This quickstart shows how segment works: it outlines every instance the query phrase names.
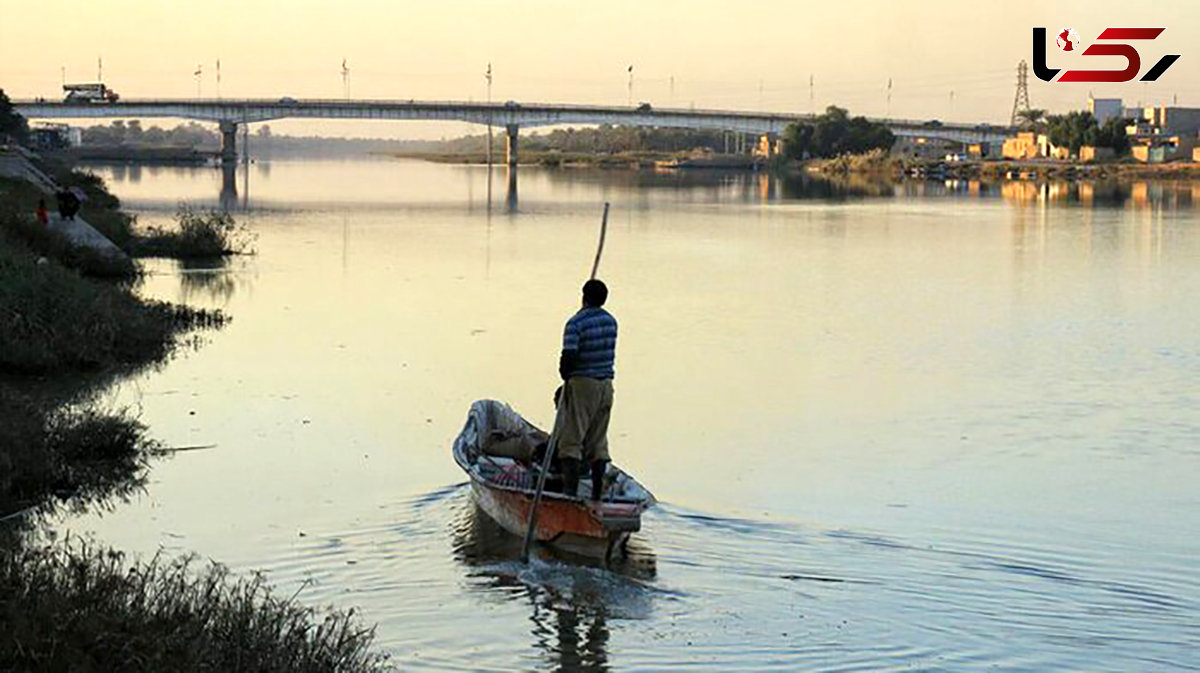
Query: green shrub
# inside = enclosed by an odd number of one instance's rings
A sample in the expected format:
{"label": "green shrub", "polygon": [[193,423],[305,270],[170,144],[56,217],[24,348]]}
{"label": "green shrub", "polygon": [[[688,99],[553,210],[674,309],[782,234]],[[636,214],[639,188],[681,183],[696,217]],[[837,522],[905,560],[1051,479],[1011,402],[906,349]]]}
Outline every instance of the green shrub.
{"label": "green shrub", "polygon": [[181,205],[176,214],[177,227],[171,230],[155,227],[149,228],[146,234],[139,238],[134,248],[135,254],[141,256],[178,258],[182,259],[216,257],[247,252],[249,248],[250,236],[234,219],[230,214],[214,210],[196,210],[186,205]]}

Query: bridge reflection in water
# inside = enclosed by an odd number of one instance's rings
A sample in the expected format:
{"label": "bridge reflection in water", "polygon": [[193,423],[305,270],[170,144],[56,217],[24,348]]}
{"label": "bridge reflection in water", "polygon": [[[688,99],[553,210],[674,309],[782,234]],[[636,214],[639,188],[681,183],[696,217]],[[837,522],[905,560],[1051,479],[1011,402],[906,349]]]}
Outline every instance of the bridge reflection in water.
{"label": "bridge reflection in water", "polygon": [[[1017,207],[1068,207],[1190,210],[1200,203],[1200,182],[1183,179],[1011,179],[1000,178],[946,179],[898,179],[877,175],[779,175],[771,173],[718,170],[639,170],[601,169],[591,170],[526,167],[534,190],[584,185],[598,188],[613,197],[630,199],[630,203],[666,193],[685,195],[684,202],[710,200],[717,203],[782,203],[808,201],[836,203],[864,199],[913,200],[918,199],[995,200]],[[253,167],[243,162],[219,165],[221,178],[215,206],[227,212],[251,210],[251,170],[257,179],[268,179],[271,171],[270,159],[252,160]],[[487,174],[485,208],[515,214],[519,208],[519,168],[498,163]],[[137,184],[166,170],[185,174],[197,168],[117,164],[104,167],[115,181]],[[469,210],[479,204],[470,196],[466,205]],[[503,196],[496,194],[502,180],[506,188]],[[463,170],[482,170],[483,166],[463,166]]]}
{"label": "bridge reflection in water", "polygon": [[[222,162],[219,166],[221,173],[221,183],[218,199],[219,209],[224,212],[246,211],[250,209],[250,173],[249,162]],[[505,210],[510,213],[518,212],[518,166],[513,163],[504,168],[506,176]],[[491,211],[493,199],[493,176],[497,166],[491,166],[487,173],[487,209]],[[260,168],[260,172],[269,173],[269,162],[256,163]],[[131,172],[136,171],[136,175],[131,175],[133,182],[140,180],[140,169],[135,167]],[[240,191],[238,185],[238,176],[239,166],[242,173],[242,185]]]}

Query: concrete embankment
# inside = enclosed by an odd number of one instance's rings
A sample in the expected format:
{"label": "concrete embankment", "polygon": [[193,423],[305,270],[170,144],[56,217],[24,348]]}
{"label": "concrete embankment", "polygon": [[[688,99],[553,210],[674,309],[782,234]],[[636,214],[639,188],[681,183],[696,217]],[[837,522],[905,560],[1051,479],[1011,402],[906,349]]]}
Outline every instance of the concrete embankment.
{"label": "concrete embankment", "polygon": [[[55,195],[63,189],[32,161],[33,155],[23,148],[18,147],[0,148],[0,177],[22,180],[31,184],[46,196],[49,209],[53,207]],[[89,249],[101,254],[118,258],[127,261],[129,256],[110,240],[81,218],[77,216],[70,219],[63,218],[57,214],[51,214],[48,226],[50,230],[60,234],[74,246]]]}
{"label": "concrete embankment", "polygon": [[64,219],[57,215],[51,215],[48,227],[50,230],[63,236],[75,246],[89,248],[99,253],[110,256],[127,259],[126,253],[84,220],[78,217],[71,219]]}

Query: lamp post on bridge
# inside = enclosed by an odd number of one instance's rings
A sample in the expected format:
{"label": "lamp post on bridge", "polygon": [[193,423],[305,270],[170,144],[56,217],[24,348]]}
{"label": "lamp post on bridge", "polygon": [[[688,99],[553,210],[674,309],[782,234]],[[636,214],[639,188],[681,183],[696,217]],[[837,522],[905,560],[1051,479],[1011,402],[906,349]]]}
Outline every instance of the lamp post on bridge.
{"label": "lamp post on bridge", "polygon": [[[487,87],[486,100],[488,109],[487,116],[487,146],[486,151],[488,172],[489,176],[489,187],[490,185],[490,174],[493,161],[492,154],[492,147],[493,141],[492,128],[493,122],[491,105],[492,67],[490,62],[488,62],[485,76],[487,83]],[[490,202],[490,193],[489,195],[489,204]]]}

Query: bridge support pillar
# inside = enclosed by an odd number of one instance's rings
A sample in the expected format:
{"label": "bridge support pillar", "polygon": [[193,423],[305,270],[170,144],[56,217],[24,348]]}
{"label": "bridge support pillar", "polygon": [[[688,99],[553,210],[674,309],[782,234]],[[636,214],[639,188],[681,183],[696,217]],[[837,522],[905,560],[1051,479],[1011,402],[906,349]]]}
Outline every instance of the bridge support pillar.
{"label": "bridge support pillar", "polygon": [[219,126],[221,137],[221,161],[223,164],[236,162],[237,156],[236,138],[238,129],[238,123],[229,121],[220,121]]}
{"label": "bridge support pillar", "polygon": [[507,158],[507,163],[509,167],[516,167],[518,164],[518,154],[519,126],[515,124],[510,124],[506,126],[507,142],[506,141]]}

